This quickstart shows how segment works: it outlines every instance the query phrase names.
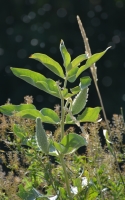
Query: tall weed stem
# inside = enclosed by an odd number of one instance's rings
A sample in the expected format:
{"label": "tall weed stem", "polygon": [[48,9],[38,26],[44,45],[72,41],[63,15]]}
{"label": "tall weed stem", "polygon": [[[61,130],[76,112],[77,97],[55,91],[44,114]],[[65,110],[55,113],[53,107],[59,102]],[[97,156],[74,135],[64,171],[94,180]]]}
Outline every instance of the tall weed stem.
{"label": "tall weed stem", "polygon": [[[102,109],[103,114],[106,124],[109,135],[110,137],[111,133],[110,135],[110,129],[107,118],[103,103],[102,99],[98,85],[97,80],[98,80],[97,77],[97,69],[95,65],[95,62],[90,68],[91,72],[94,82],[96,89],[100,102]],[[77,16],[77,20],[78,22],[79,28],[81,32],[82,37],[84,42],[85,48],[85,52],[89,58],[92,54],[91,55],[91,50],[89,44],[88,39],[87,37],[81,21],[79,16]],[[119,175],[124,186],[124,190],[125,188],[125,184],[121,173],[117,159],[116,153],[114,147],[113,149],[114,155],[113,155],[118,169]]]}
{"label": "tall weed stem", "polygon": [[[103,103],[100,92],[97,82],[98,78],[97,80],[97,72],[95,64],[93,64],[90,68],[91,72],[94,82],[96,89],[99,99],[101,105],[104,118],[106,123],[107,129],[110,135],[110,129],[106,115],[106,114]],[[84,42],[85,48],[85,52],[89,58],[92,54],[91,53],[90,45],[89,47],[88,37],[87,39],[86,34],[81,21],[79,17],[80,16],[77,16],[77,20],[78,22],[79,28],[81,32],[82,37]]]}

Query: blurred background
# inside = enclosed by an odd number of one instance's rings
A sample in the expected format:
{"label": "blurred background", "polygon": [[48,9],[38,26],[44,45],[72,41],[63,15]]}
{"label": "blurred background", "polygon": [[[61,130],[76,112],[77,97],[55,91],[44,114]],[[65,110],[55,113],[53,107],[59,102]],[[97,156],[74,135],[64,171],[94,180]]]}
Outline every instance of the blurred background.
{"label": "blurred background", "polygon": [[[9,98],[11,103],[18,104],[24,102],[24,96],[28,95],[32,95],[34,99],[34,103],[38,109],[45,107],[54,108],[55,104],[60,103],[59,99],[53,97],[21,80],[14,76],[10,70],[10,67],[26,68],[44,74],[47,78],[51,78],[58,81],[60,79],[37,61],[27,58],[34,53],[44,53],[51,57],[63,65],[62,58],[59,49],[60,40],[63,39],[67,48],[71,55],[72,59],[81,54],[85,51],[83,42],[79,28],[77,23],[76,16],[79,15],[86,31],[87,36],[88,36],[91,48],[93,54],[104,50],[109,46],[113,47],[97,62],[98,82],[102,96],[107,115],[110,120],[113,114],[120,114],[120,107],[122,107],[125,114],[125,0],[65,0],[61,1],[53,0],[11,0],[5,1],[1,0],[0,3],[0,79],[0,105],[5,104]],[[95,107],[100,105],[93,81],[89,91],[89,97],[87,106]],[[81,75],[91,75],[89,68],[88,70]],[[79,82],[79,77],[74,85],[69,85],[69,87],[76,86]]]}

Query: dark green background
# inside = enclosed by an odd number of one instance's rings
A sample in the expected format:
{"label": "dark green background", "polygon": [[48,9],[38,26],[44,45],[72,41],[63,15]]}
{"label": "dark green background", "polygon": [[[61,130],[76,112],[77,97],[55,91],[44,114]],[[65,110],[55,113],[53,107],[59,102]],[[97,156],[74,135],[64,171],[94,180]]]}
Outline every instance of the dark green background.
{"label": "dark green background", "polygon": [[[62,65],[63,64],[59,49],[60,40],[63,39],[73,59],[80,54],[84,53],[84,47],[83,43],[76,19],[76,15],[79,15],[82,21],[89,39],[90,45],[93,53],[96,53],[106,49],[109,46],[113,46],[97,64],[98,70],[98,82],[107,114],[109,119],[115,113],[120,113],[120,106],[125,110],[125,32],[125,1],[109,0],[31,0],[1,0],[0,3],[0,105],[4,104],[9,97],[11,99],[11,103],[16,104],[20,104],[23,100],[24,96],[28,95],[32,95],[34,99],[34,103],[38,109],[45,107],[49,107],[53,108],[56,103],[60,103],[58,99],[50,96],[34,87],[27,84],[13,75],[10,70],[10,66],[22,68],[27,68],[44,74],[46,77],[58,80],[58,77],[49,71],[41,64],[34,60],[27,58],[32,54],[38,52],[45,53],[57,61]],[[89,91],[89,99],[87,105],[92,107],[99,106],[99,102],[93,82]],[[83,75],[91,75],[89,69]],[[79,78],[76,83],[77,85],[79,82]]]}

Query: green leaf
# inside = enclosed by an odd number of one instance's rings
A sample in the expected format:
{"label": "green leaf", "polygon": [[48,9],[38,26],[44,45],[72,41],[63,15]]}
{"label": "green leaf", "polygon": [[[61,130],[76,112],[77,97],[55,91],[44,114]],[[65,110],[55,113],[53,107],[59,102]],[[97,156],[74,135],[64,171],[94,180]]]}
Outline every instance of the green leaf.
{"label": "green leaf", "polygon": [[64,68],[65,67],[68,72],[72,67],[71,62],[70,64],[71,59],[70,55],[66,48],[63,40],[61,40],[60,45],[60,49],[62,56],[64,64]]}
{"label": "green leaf", "polygon": [[40,74],[36,72],[31,71],[31,70],[26,69],[12,68],[11,66],[11,69],[15,76],[16,76],[27,82],[32,85],[50,94],[59,98],[60,98],[60,95],[59,94],[57,85],[55,81],[51,79],[47,78],[41,74]]}
{"label": "green leaf", "polygon": [[41,121],[41,118],[37,117],[36,120],[36,139],[38,147],[46,154],[50,153],[49,152],[49,145],[46,132],[45,131],[45,130]]}
{"label": "green leaf", "polygon": [[40,111],[41,113],[44,117],[44,122],[46,119],[46,122],[51,123],[49,122],[53,123],[52,122],[56,124],[60,122],[60,119],[56,112],[51,109],[47,108],[44,108]]}
{"label": "green leaf", "polygon": [[85,109],[82,114],[77,117],[77,121],[78,120],[81,122],[96,122],[98,118],[99,113],[101,109],[101,107],[98,107],[92,108],[89,107]]}
{"label": "green leaf", "polygon": [[17,116],[24,117],[22,118],[36,119],[38,117],[40,117],[43,122],[43,117],[41,113],[39,113],[41,112],[35,109],[35,110],[30,109],[26,109],[26,110],[21,111],[15,114]]}
{"label": "green leaf", "polygon": [[[80,82],[79,87],[78,85],[75,89],[71,90],[76,93],[77,93],[77,94],[73,100],[71,108],[73,115],[77,114],[83,110],[86,104],[87,99],[88,95],[88,87],[91,83],[91,78],[87,76],[86,77],[82,77],[80,80]],[[79,90],[79,94],[78,92]]]}
{"label": "green leaf", "polygon": [[[60,121],[59,117],[58,116],[53,110],[46,108],[42,109],[41,111],[28,109],[26,110],[24,110],[20,112],[16,113],[16,116],[19,116],[24,118],[37,119],[35,118],[40,117],[42,122],[46,123],[55,124],[59,123]],[[49,115],[50,113],[50,117]]]}
{"label": "green leaf", "polygon": [[31,188],[29,191],[25,191],[25,190],[22,184],[20,185],[19,186],[19,192],[17,193],[19,197],[23,200],[34,200],[39,197],[45,197],[45,196],[39,193],[35,188]]}
{"label": "green leaf", "polygon": [[49,155],[53,156],[57,156],[55,157],[59,156],[58,152],[50,140],[49,149]]}
{"label": "green leaf", "polygon": [[72,68],[77,67],[79,66],[81,62],[87,59],[87,55],[86,54],[82,54],[80,55],[74,59],[71,63],[72,64]]}
{"label": "green leaf", "polygon": [[69,90],[73,93],[71,94],[75,94],[73,95],[77,94],[80,90],[80,86],[77,86]]}
{"label": "green leaf", "polygon": [[58,144],[55,140],[54,144],[54,148],[55,147],[57,151],[61,153],[64,152],[65,148],[64,146],[59,143]]}
{"label": "green leaf", "polygon": [[92,186],[89,186],[86,192],[86,196],[85,199],[90,200],[95,200],[96,198],[97,196],[98,198],[98,192],[94,185],[90,185]]}
{"label": "green leaf", "polygon": [[66,116],[65,120],[65,124],[75,124],[73,120],[71,118],[69,112]]}
{"label": "green leaf", "polygon": [[66,88],[64,88],[61,92],[63,97],[65,97],[63,98],[67,100],[67,98],[74,96],[74,93],[68,93],[68,89]]}
{"label": "green leaf", "polygon": [[80,78],[80,89],[84,89],[90,85],[91,83],[91,78],[89,76],[85,76],[85,77]]}
{"label": "green leaf", "polygon": [[84,138],[81,136],[75,133],[70,133],[67,135],[65,135],[61,141],[61,143],[54,142],[54,144],[58,151],[63,154],[70,154],[74,152],[79,148],[82,146],[88,145],[87,144],[85,138]]}
{"label": "green leaf", "polygon": [[80,90],[80,91],[75,97],[73,100],[71,107],[72,114],[75,115],[81,112],[84,108],[86,104],[88,96],[88,88],[87,87],[85,88]]}
{"label": "green leaf", "polygon": [[38,53],[34,53],[36,54],[32,54],[29,58],[31,58],[36,60],[40,62],[50,70],[54,73],[60,77],[64,79],[64,74],[62,68],[59,63],[54,60],[48,56],[44,54]]}
{"label": "green leaf", "polygon": [[14,114],[14,112],[18,112],[26,109],[32,109],[32,110],[36,109],[34,105],[30,104],[24,104],[16,105],[10,104],[7,104],[0,106],[0,112],[4,114],[5,115],[9,116]]}
{"label": "green leaf", "polygon": [[100,59],[107,51],[110,47],[109,46],[106,50],[100,53],[93,54],[87,61],[85,65],[87,69],[89,67]]}
{"label": "green leaf", "polygon": [[79,69],[80,68],[76,67],[71,69],[68,71],[68,81],[72,83],[76,80],[76,75]]}
{"label": "green leaf", "polygon": [[86,62],[86,64],[80,67],[78,71],[77,70],[76,78],[84,71],[88,68],[92,66],[92,64],[93,64],[99,60],[106,52],[110,47],[109,46],[106,50],[100,53],[93,54]]}
{"label": "green leaf", "polygon": [[17,124],[14,124],[13,127],[13,131],[15,135],[21,139],[24,139],[25,135],[23,132],[24,132],[22,128]]}

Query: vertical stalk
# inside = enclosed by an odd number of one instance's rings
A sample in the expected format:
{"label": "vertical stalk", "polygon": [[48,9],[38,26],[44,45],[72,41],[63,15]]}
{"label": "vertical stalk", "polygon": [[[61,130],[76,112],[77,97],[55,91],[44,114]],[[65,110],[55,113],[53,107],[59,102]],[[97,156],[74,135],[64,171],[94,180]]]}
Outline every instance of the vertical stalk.
{"label": "vertical stalk", "polygon": [[60,95],[61,101],[61,125],[60,123],[61,129],[61,140],[64,136],[64,118],[65,114],[64,105],[64,100],[63,96],[61,92],[61,89],[58,83],[57,84],[58,90]]}
{"label": "vertical stalk", "polygon": [[[109,135],[110,135],[110,129],[106,115],[106,114],[103,103],[100,92],[97,82],[98,78],[97,80],[97,72],[95,64],[93,64],[90,68],[94,82],[97,92],[100,102],[102,108],[103,114],[106,124]],[[86,34],[81,21],[78,15],[77,18],[78,23],[81,33],[84,43],[85,47],[85,51],[89,58],[91,55],[91,50],[89,45],[88,38],[87,39]],[[124,186],[124,190],[125,188],[125,184],[121,173],[117,159],[116,153],[114,147],[113,148],[114,155],[113,155],[117,165],[119,175]]]}
{"label": "vertical stalk", "polygon": [[60,161],[62,166],[65,178],[66,187],[67,189],[67,193],[69,197],[70,200],[72,199],[72,195],[70,189],[70,185],[67,172],[66,170],[66,166],[64,161],[63,156],[61,153],[60,155],[59,158],[60,156]]}
{"label": "vertical stalk", "polygon": [[65,113],[64,108],[64,100],[62,96],[61,98],[61,140],[64,136],[64,117]]}
{"label": "vertical stalk", "polygon": [[[104,118],[106,123],[107,129],[110,135],[110,129],[106,115],[106,114],[103,103],[100,92],[97,82],[97,73],[95,64],[93,64],[90,68],[91,72],[94,82],[97,92],[99,99],[101,105]],[[78,15],[77,18],[78,23],[81,33],[84,43],[85,47],[85,51],[89,58],[92,54],[91,53],[90,45],[89,47],[88,37],[87,39],[86,34],[81,21]]]}

